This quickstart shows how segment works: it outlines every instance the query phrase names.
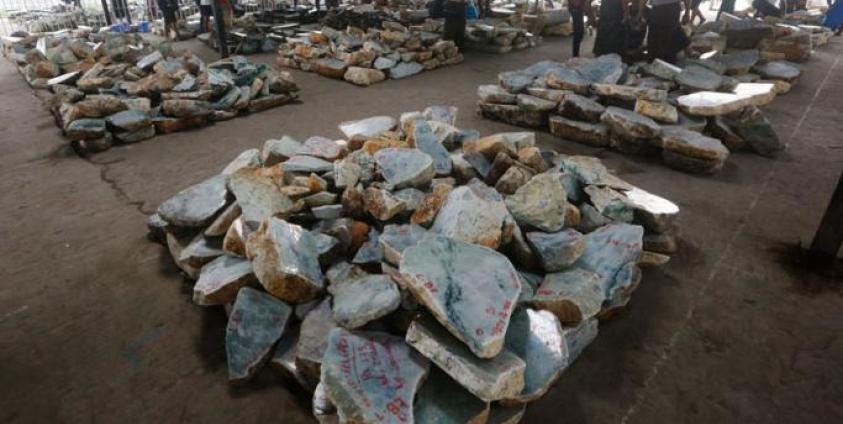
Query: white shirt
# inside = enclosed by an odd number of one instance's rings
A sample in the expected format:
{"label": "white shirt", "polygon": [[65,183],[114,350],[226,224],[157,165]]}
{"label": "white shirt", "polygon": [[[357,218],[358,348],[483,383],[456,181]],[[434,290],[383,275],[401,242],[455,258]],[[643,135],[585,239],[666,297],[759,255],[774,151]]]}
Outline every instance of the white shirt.
{"label": "white shirt", "polygon": [[212,5],[211,1],[213,0],[200,0],[200,5],[205,6],[210,6]]}

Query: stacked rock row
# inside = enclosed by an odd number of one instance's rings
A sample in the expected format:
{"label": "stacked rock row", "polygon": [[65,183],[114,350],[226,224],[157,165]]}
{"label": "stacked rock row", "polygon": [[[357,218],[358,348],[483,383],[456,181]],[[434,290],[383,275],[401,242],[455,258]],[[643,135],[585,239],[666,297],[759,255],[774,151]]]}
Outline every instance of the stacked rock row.
{"label": "stacked rock row", "polygon": [[[126,36],[107,37],[105,42],[95,47],[81,40],[44,41],[45,50],[34,48],[25,53],[24,75],[34,72],[41,78],[52,77],[43,83],[53,94],[47,103],[74,149],[81,154],[106,150],[114,143],[132,143],[155,136],[205,125],[216,121],[230,119],[242,113],[256,112],[295,100],[298,88],[289,73],[271,70],[266,64],[253,64],[240,55],[206,65],[194,54],[166,57],[161,51],[124,44]],[[63,58],[68,54],[86,57],[68,66]],[[40,74],[42,68],[51,71]]]}
{"label": "stacked rock row", "polygon": [[479,110],[483,116],[521,126],[548,127],[552,135],[597,147],[611,147],[628,154],[660,154],[667,165],[689,172],[712,173],[722,168],[731,150],[750,150],[765,156],[774,155],[782,146],[774,129],[758,107],[771,102],[778,93],[785,93],[802,72],[796,65],[785,61],[761,61],[758,49],[710,53],[703,58],[688,59],[682,68],[657,60],[650,64],[640,63],[627,68],[618,55],[607,55],[592,59],[571,59],[565,63],[540,62],[522,70],[501,73],[497,84],[478,86]]}
{"label": "stacked rock row", "polygon": [[519,50],[540,45],[542,41],[541,36],[534,35],[525,29],[511,25],[505,21],[499,20],[487,20],[469,23],[466,29],[466,48],[492,53],[505,53],[515,50]]}
{"label": "stacked rock row", "polygon": [[313,411],[320,422],[515,423],[529,403],[541,397],[598,333],[598,319],[608,318],[625,305],[642,278],[640,266],[664,264],[676,247],[676,205],[613,176],[596,158],[560,155],[535,148],[533,133],[502,133],[485,137],[454,127],[456,108],[439,106],[393,118],[382,116],[340,124],[345,140],[313,137],[301,143],[289,137],[267,141],[261,149],[246,150],[217,175],[184,190],[162,204],[148,222],[152,236],[167,245],[174,261],[195,283],[192,297],[198,305],[231,305],[225,341],[230,380],[248,380],[267,362],[313,393]]}
{"label": "stacked rock row", "polygon": [[816,21],[816,14],[799,12],[787,15],[781,18],[769,17],[762,21],[723,14],[721,20],[707,22],[695,28],[691,38],[690,50],[698,54],[704,54],[711,51],[757,49],[761,58],[765,60],[784,60],[800,62],[809,59],[814,48],[827,44],[833,32]]}
{"label": "stacked rock row", "polygon": [[279,46],[278,65],[317,73],[331,78],[342,79],[357,85],[366,86],[383,81],[387,78],[400,79],[443,66],[462,62],[463,56],[453,42],[442,40],[439,34],[412,30],[393,22],[383,22],[384,30],[372,29],[365,31],[351,27],[344,31],[339,31],[324,26],[321,31],[315,31],[300,37],[291,37]]}

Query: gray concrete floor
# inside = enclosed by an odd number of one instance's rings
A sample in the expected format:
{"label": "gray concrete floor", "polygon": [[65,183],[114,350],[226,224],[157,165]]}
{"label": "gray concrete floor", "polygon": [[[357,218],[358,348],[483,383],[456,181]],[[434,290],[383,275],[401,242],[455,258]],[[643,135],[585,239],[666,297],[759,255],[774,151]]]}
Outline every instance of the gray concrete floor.
{"label": "gray concrete floor", "polygon": [[[474,111],[476,85],[492,82],[499,71],[520,68],[542,59],[565,59],[570,51],[568,39],[550,39],[540,48],[501,56],[469,54],[463,64],[364,89],[298,71],[302,102],[197,130],[155,138],[135,145],[119,147],[87,160],[76,158],[36,96],[7,62],[0,63],[0,322],[0,421],[19,422],[310,422],[308,401],[267,371],[245,387],[230,387],[226,381],[223,312],[218,308],[202,309],[191,304],[189,288],[160,246],[146,241],[145,218],[164,199],[220,170],[236,153],[282,135],[339,137],[339,121],[420,109],[434,103],[460,106],[459,125],[491,133],[515,128],[479,118]],[[838,37],[811,59],[798,86],[766,109],[789,150],[774,161],[751,154],[734,154],[722,172],[710,178],[671,171],[652,159],[625,156],[539,135],[540,143],[563,152],[597,155],[628,180],[677,202],[682,208],[682,248],[665,268],[646,271],[643,284],[622,316],[601,326],[600,335],[546,397],[529,406],[525,422],[649,423],[654,422],[843,422],[843,301],[839,282],[791,268],[787,256],[792,245],[811,238],[843,166],[843,64],[839,64],[843,43]],[[210,59],[214,55],[195,41],[183,43]],[[271,63],[274,57],[266,55],[252,58]]]}

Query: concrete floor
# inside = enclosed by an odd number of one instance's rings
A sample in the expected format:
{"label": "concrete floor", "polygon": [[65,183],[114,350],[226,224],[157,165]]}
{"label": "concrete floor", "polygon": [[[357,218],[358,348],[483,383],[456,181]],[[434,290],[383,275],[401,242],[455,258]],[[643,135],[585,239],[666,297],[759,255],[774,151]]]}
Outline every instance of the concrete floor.
{"label": "concrete floor", "polygon": [[[298,71],[302,102],[193,131],[171,135],[113,149],[85,161],[75,156],[34,93],[6,61],[0,61],[0,353],[0,421],[13,422],[311,422],[308,400],[267,371],[245,387],[228,387],[224,353],[224,314],[220,308],[198,308],[191,303],[190,289],[161,247],[146,240],[145,218],[162,200],[218,171],[239,152],[285,134],[302,139],[314,134],[340,138],[339,121],[420,109],[434,103],[460,106],[459,125],[487,134],[515,128],[479,118],[474,112],[477,84],[493,82],[498,71],[520,68],[542,59],[567,58],[569,39],[549,39],[539,48],[501,56],[469,54],[463,64],[364,89]],[[843,166],[843,64],[839,64],[843,42],[840,38],[816,53],[795,89],[766,109],[789,150],[774,161],[751,154],[734,154],[722,172],[712,178],[675,172],[650,159],[624,156],[539,135],[540,143],[563,152],[597,155],[631,182],[678,202],[682,210],[682,247],[666,268],[646,271],[643,284],[622,316],[601,326],[600,335],[546,397],[529,406],[525,422],[649,423],[654,422],[843,422],[843,301],[839,282],[791,268],[787,255],[792,245],[811,238]],[[195,41],[183,43],[210,59],[214,55]],[[252,57],[271,64],[273,56]]]}

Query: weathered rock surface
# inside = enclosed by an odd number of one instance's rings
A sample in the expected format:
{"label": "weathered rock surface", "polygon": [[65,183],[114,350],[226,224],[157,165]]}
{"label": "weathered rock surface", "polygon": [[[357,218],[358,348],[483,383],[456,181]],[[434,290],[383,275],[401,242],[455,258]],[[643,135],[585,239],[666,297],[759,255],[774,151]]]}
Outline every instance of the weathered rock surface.
{"label": "weathered rock surface", "polygon": [[415,422],[413,414],[413,402],[417,391],[429,370],[429,362],[405,344],[401,338],[383,333],[366,332],[352,333],[342,329],[335,329],[330,333],[321,371],[322,383],[325,391],[338,410],[340,422],[379,423],[402,423]]}
{"label": "weathered rock surface", "polygon": [[219,175],[187,188],[160,205],[157,211],[160,217],[170,224],[182,227],[199,227],[207,225],[213,220],[215,215],[227,205],[226,176]]}
{"label": "weathered rock surface", "polygon": [[658,121],[668,123],[677,123],[679,118],[676,107],[666,102],[655,102],[638,99],[635,104],[635,112]]}
{"label": "weathered rock surface", "polygon": [[202,267],[199,277],[193,289],[193,301],[200,305],[219,305],[234,302],[240,288],[257,282],[253,272],[251,262],[238,257],[227,255],[222,255]]}
{"label": "weathered rock surface", "polygon": [[513,314],[507,336],[505,345],[507,349],[522,359],[526,365],[524,373],[524,386],[519,395],[511,399],[518,402],[531,402],[544,395],[559,377],[569,362],[567,345],[563,337],[563,331],[558,319],[551,312],[528,309],[519,309]]}
{"label": "weathered rock surface", "polygon": [[334,319],[340,326],[350,329],[359,328],[368,322],[382,317],[395,310],[401,302],[401,297],[395,283],[386,275],[370,275],[354,279],[346,279],[328,287],[328,291],[333,295],[333,313]]}
{"label": "weathered rock surface", "polygon": [[472,424],[485,423],[489,414],[489,404],[479,399],[464,388],[437,367],[431,367],[429,375],[418,392],[414,406],[414,419],[419,423],[456,424]]}
{"label": "weathered rock surface", "polygon": [[267,291],[281,299],[293,303],[302,303],[313,299],[324,288],[324,276],[321,270],[318,257],[317,243],[313,235],[301,227],[277,218],[268,218],[248,239],[246,249],[248,257],[252,262],[255,274],[260,282]]}
{"label": "weathered rock surface", "polygon": [[407,331],[406,342],[434,363],[443,371],[478,398],[486,402],[510,398],[518,395],[524,387],[524,372],[527,365],[517,355],[505,349],[490,359],[479,359],[458,340],[452,336],[443,328],[430,319],[414,320]]}
{"label": "weathered rock surface", "polygon": [[297,208],[296,203],[280,191],[282,182],[279,173],[275,172],[279,169],[267,168],[258,169],[252,168],[244,168],[231,175],[228,184],[228,188],[234,195],[242,211],[242,217],[245,223],[255,228],[263,221],[274,216],[286,216],[294,212]]}
{"label": "weathered rock surface", "polygon": [[400,264],[403,253],[408,248],[416,245],[428,232],[422,227],[414,224],[406,225],[399,225],[391,224],[384,227],[383,233],[379,236],[379,241],[383,256],[387,262],[396,266]]}
{"label": "weathered rock surface", "polygon": [[620,272],[623,268],[634,264],[641,255],[642,248],[643,228],[637,225],[623,224],[609,224],[585,235],[586,241],[586,248],[575,266],[595,273],[600,276],[600,284],[604,292],[604,298],[611,299],[622,294],[633,282],[632,276],[627,273]]}
{"label": "weathered rock surface", "polygon": [[568,119],[560,116],[551,116],[549,119],[549,132],[555,136],[565,139],[597,147],[607,146],[609,143],[609,134],[608,129],[604,124],[596,123],[595,124]]}
{"label": "weathered rock surface", "polygon": [[570,94],[565,96],[564,100],[560,104],[559,109],[559,113],[564,117],[576,120],[598,123],[605,109],[603,105],[589,98],[575,94]]}
{"label": "weathered rock surface", "polygon": [[531,302],[537,309],[548,310],[558,317],[561,322],[567,325],[576,324],[597,315],[605,298],[600,276],[594,272],[578,268],[574,268],[562,272],[547,274],[541,284],[537,289]]}
{"label": "weathered rock surface", "polygon": [[433,159],[427,154],[417,149],[395,148],[387,148],[379,150],[375,153],[374,157],[378,167],[387,183],[395,189],[407,187],[422,187],[429,183],[435,173],[433,165]]}
{"label": "weathered rock surface", "polygon": [[492,248],[497,248],[507,237],[508,229],[514,222],[501,196],[493,189],[476,180],[467,186],[462,186],[450,191],[431,228],[432,232],[444,235],[459,240]]}
{"label": "weathered rock surface", "polygon": [[417,299],[429,309],[440,323],[469,347],[474,354],[482,358],[495,357],[502,348],[509,319],[521,290],[521,284],[516,272],[506,256],[487,248],[439,236],[429,236],[404,251],[399,268],[402,276]]}
{"label": "weathered rock surface", "polygon": [[558,272],[572,265],[579,257],[582,253],[585,247],[585,242],[582,234],[572,229],[566,229],[561,231],[553,233],[535,232],[527,232],[526,237],[532,249],[541,263],[543,268],[547,272]]}
{"label": "weathered rock surface", "polygon": [[506,198],[506,206],[518,224],[534,227],[544,231],[553,232],[558,231],[564,226],[565,208],[567,201],[567,195],[561,181],[561,173],[546,173],[537,175],[524,185],[519,188],[514,194]]}
{"label": "weathered rock surface", "polygon": [[658,136],[661,132],[661,127],[651,119],[647,117],[631,111],[612,106],[610,106],[601,117],[601,122],[610,128],[612,132],[630,138],[653,138]]}
{"label": "weathered rock surface", "polygon": [[229,380],[242,380],[250,378],[270,354],[274,345],[283,333],[292,310],[288,305],[270,295],[251,288],[246,287],[239,290],[226,329],[226,353],[229,373]]}
{"label": "weathered rock surface", "polygon": [[333,329],[339,326],[333,319],[333,313],[331,307],[331,297],[326,297],[304,317],[300,329],[299,341],[295,350],[295,363],[302,374],[313,380],[318,380],[320,377],[322,360],[328,345],[328,336]]}

